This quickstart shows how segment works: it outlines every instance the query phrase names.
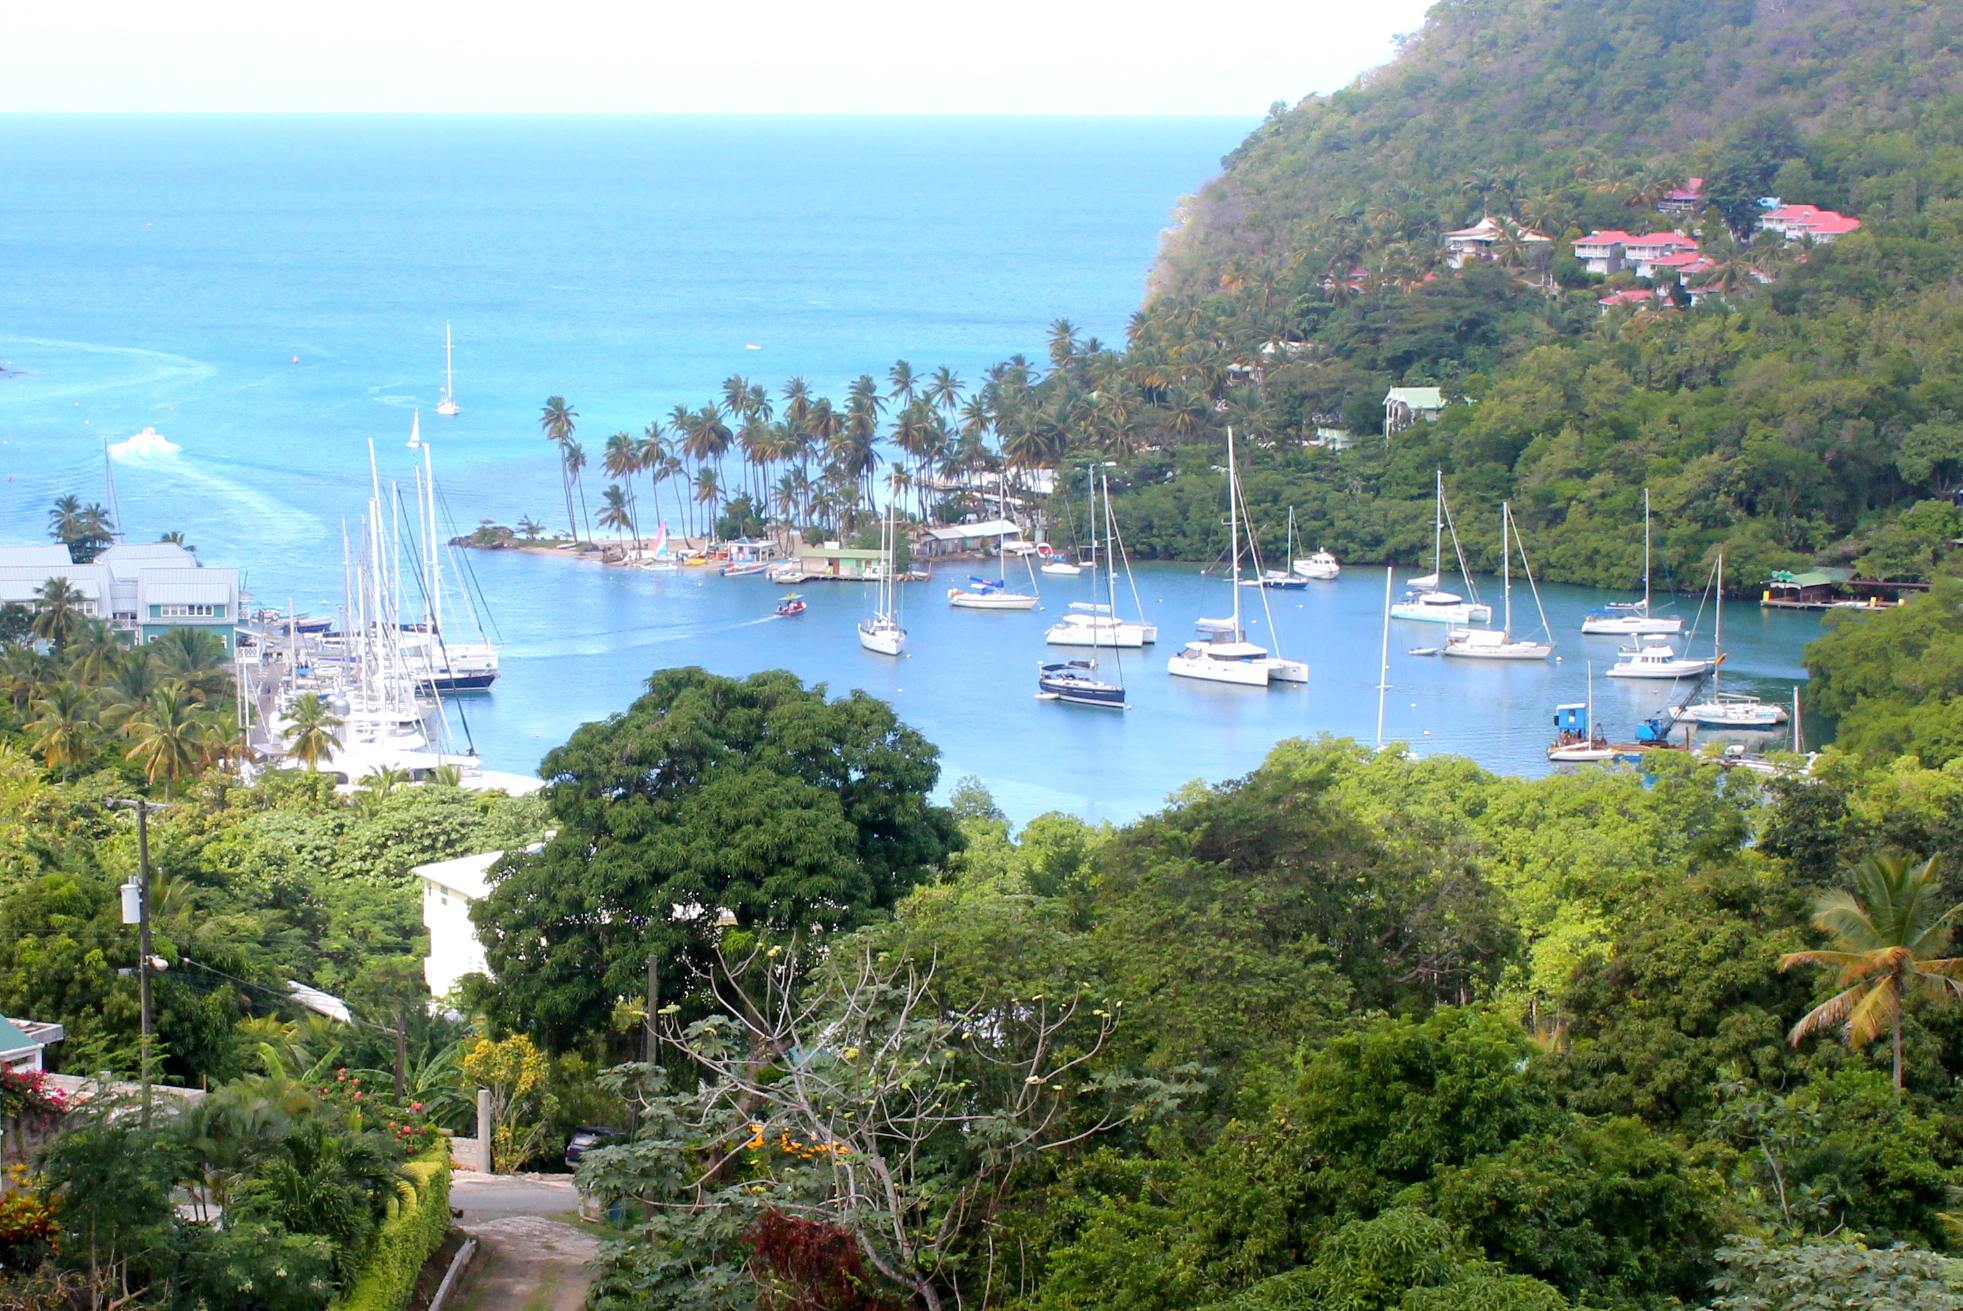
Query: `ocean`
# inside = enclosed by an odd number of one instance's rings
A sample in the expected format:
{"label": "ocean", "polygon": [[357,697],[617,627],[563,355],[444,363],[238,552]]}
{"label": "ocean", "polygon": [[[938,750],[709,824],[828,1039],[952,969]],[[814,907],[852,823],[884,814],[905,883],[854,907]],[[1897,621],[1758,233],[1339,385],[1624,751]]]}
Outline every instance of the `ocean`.
{"label": "ocean", "polygon": [[[1041,361],[1049,322],[1068,317],[1081,334],[1120,342],[1177,199],[1207,178],[1253,123],[1234,119],[949,118],[0,116],[0,441],[0,542],[44,541],[47,504],[62,493],[107,500],[104,447],[152,427],[160,438],[114,460],[117,505],[131,541],[182,530],[207,561],[243,566],[259,604],[330,613],[341,594],[341,535],[368,495],[370,442],[383,481],[412,477],[405,441],[417,412],[457,521],[563,518],[556,463],[536,420],[547,395],[566,396],[594,466],[605,437],[712,399],[732,372],[773,388],[797,374],[824,395],[904,358],[922,373],[947,364],[968,381],[1015,351]],[[454,727],[495,767],[528,771],[580,722],[623,707],[652,668],[690,662],[733,674],[771,666],[888,696],[944,750],[946,781],[976,773],[1019,819],[1056,807],[1120,821],[1156,807],[1173,787],[1246,773],[1276,739],[1322,730],[1373,735],[1381,574],[1358,573],[1276,612],[1284,649],[1315,664],[1310,686],[1262,694],[1168,684],[1163,655],[1125,662],[1136,709],[1121,715],[1033,701],[1044,615],[948,614],[938,587],[910,588],[911,656],[881,665],[851,638],[863,596],[843,584],[812,589],[813,611],[795,621],[766,620],[775,590],[760,580],[667,576],[498,552],[472,562],[508,646],[500,684],[456,713]],[[1414,667],[1392,733],[1510,770],[1539,771],[1553,702],[1580,699],[1587,661],[1570,624],[1559,667],[1502,670]],[[1753,612],[1735,617],[1732,668],[1783,697],[1815,619]],[[1168,567],[1144,575],[1163,585],[1165,655],[1213,598],[1195,571]],[[438,419],[446,322],[455,335],[459,416]],[[1592,599],[1553,588],[1557,608]]]}

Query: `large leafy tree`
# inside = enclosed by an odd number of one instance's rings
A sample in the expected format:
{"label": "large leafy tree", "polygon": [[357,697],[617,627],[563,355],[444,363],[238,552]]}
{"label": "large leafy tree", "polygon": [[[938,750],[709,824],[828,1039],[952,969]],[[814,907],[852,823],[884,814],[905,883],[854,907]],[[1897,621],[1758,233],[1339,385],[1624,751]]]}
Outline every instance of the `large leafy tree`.
{"label": "large leafy tree", "polygon": [[952,814],[927,801],[938,776],[937,751],[879,701],[858,692],[834,700],[782,670],[734,680],[689,667],[657,672],[646,693],[621,715],[583,726],[542,764],[556,835],[537,853],[513,853],[496,873],[496,887],[472,910],[500,985],[488,1003],[498,1023],[527,1031],[557,1049],[600,1031],[617,1000],[641,995],[648,956],[658,956],[673,995],[704,964],[723,921],[753,932],[784,935],[852,926],[882,911],[943,863],[960,841]]}

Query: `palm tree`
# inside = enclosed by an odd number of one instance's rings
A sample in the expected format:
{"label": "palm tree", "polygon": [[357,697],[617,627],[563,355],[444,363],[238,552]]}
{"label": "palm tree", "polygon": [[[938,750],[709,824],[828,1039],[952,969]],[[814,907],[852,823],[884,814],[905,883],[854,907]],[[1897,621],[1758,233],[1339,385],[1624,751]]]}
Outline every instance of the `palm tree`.
{"label": "palm tree", "polygon": [[[642,468],[640,447],[628,433],[623,431],[615,434],[608,439],[603,455],[602,466],[609,475],[626,484],[627,520],[630,533],[636,516],[633,511],[634,499],[632,477]],[[604,507],[599,521],[605,526],[608,522]],[[636,549],[641,545],[636,535]],[[609,492],[619,489],[613,486]]]}
{"label": "palm tree", "polygon": [[635,520],[629,504],[627,493],[617,484],[610,484],[602,494],[603,506],[597,517],[599,524],[604,528],[623,530],[630,535],[636,533]]}
{"label": "palm tree", "polygon": [[565,497],[570,539],[577,541],[579,536],[577,520],[574,515],[571,486],[564,462],[564,448],[571,442],[577,413],[562,396],[548,397],[541,411],[540,423],[546,437],[561,446],[562,464],[562,490]]}
{"label": "palm tree", "polygon": [[[563,444],[563,461],[570,484],[578,488],[578,500],[581,517],[587,524],[586,540],[592,537],[590,517],[587,513],[583,487],[583,471],[587,461],[582,445],[575,440],[569,440]],[[579,539],[575,524],[575,540]]]}
{"label": "palm tree", "polygon": [[23,713],[42,695],[44,687],[54,678],[54,662],[27,645],[8,645],[0,654],[0,688],[11,702],[16,713]]}
{"label": "palm tree", "polygon": [[194,771],[204,756],[211,727],[202,714],[197,696],[183,684],[174,680],[161,684],[142,711],[127,722],[124,731],[132,744],[125,757],[140,766],[151,785],[163,781],[167,798],[175,781]]}
{"label": "palm tree", "polygon": [[283,734],[289,755],[303,763],[310,772],[317,770],[321,761],[330,758],[342,745],[342,740],[334,731],[345,724],[342,719],[332,714],[324,695],[300,696],[294,703],[288,725]]}
{"label": "palm tree", "polygon": [[50,527],[49,534],[54,540],[70,547],[72,559],[74,543],[81,537],[83,509],[79,498],[73,495],[66,495],[57,499],[48,513]]}
{"label": "palm tree", "polygon": [[91,503],[81,510],[77,525],[77,537],[70,543],[71,557],[82,563],[93,561],[100,551],[114,542],[114,525],[106,508],[97,503]]}
{"label": "palm tree", "polygon": [[152,657],[160,663],[163,675],[181,682],[201,700],[216,701],[231,692],[231,679],[225,668],[226,654],[222,640],[211,632],[191,627],[176,627],[161,636],[147,648]]}
{"label": "palm tree", "polygon": [[99,619],[84,619],[62,649],[68,676],[81,685],[93,687],[105,682],[120,662],[126,649],[109,624]]}
{"label": "palm tree", "polygon": [[50,768],[65,771],[86,762],[90,756],[89,736],[96,717],[94,704],[87,692],[75,684],[63,682],[53,685],[46,696],[32,703],[37,717],[27,728],[36,748]]}
{"label": "palm tree", "polygon": [[890,387],[888,398],[899,402],[903,407],[912,404],[919,381],[908,361],[900,360],[895,362],[888,372]]}
{"label": "palm tree", "polygon": [[1855,890],[1833,889],[1816,900],[1811,923],[1834,939],[1833,949],[1785,954],[1778,963],[1781,971],[1801,963],[1831,966],[1839,971],[1840,992],[1802,1017],[1788,1035],[1795,1046],[1812,1034],[1837,1026],[1850,1047],[1863,1048],[1886,1028],[1892,1030],[1893,1084],[1903,1087],[1902,1007],[1908,996],[1953,1002],[1963,1000],[1963,958],[1942,957],[1963,903],[1938,911],[1942,887],[1934,855],[1912,866],[1907,856],[1874,854],[1864,857],[1854,869]]}
{"label": "palm tree", "polygon": [[928,402],[951,414],[958,409],[961,401],[962,385],[961,379],[948,366],[942,366],[935,371],[923,393]]}
{"label": "palm tree", "polygon": [[721,505],[722,491],[717,468],[705,466],[696,470],[694,500],[698,505],[707,505],[708,521],[712,530]]}
{"label": "palm tree", "polygon": [[535,541],[541,536],[545,526],[528,515],[519,519],[516,526],[520,534],[530,541]]}
{"label": "palm tree", "polygon": [[88,598],[66,577],[57,576],[47,579],[35,592],[35,613],[30,630],[35,637],[46,641],[55,648],[59,648],[72,639],[84,624],[86,616],[83,608]]}
{"label": "palm tree", "polygon": [[1067,318],[1060,318],[1050,325],[1048,352],[1053,365],[1057,369],[1063,369],[1075,355],[1077,347],[1076,338],[1076,327]]}

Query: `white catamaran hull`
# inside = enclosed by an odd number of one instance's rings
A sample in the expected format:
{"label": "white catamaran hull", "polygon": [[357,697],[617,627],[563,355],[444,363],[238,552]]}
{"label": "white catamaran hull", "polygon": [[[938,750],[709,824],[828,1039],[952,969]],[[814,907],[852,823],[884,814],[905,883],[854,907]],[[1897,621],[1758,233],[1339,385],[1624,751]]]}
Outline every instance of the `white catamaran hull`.
{"label": "white catamaran hull", "polygon": [[1757,705],[1719,702],[1696,704],[1675,709],[1672,713],[1674,721],[1680,723],[1689,722],[1720,729],[1774,729],[1789,722],[1789,713],[1781,707],[1762,704]]}
{"label": "white catamaran hull", "polygon": [[983,610],[1010,611],[1024,611],[1033,609],[1039,600],[1035,596],[1004,592],[973,592],[962,589],[950,589],[948,596],[950,604],[956,607]]}
{"label": "white catamaran hull", "polygon": [[1072,615],[1047,630],[1046,641],[1053,645],[1136,649],[1156,642],[1157,630],[1155,625],[1109,620],[1093,622]]}
{"label": "white catamaran hull", "polygon": [[1269,667],[1271,681],[1307,683],[1310,673],[1308,663],[1277,657],[1270,657],[1267,662]]}
{"label": "white catamaran hull", "polygon": [[1492,607],[1483,603],[1467,602],[1440,605],[1416,601],[1396,603],[1391,608],[1391,617],[1397,619],[1462,625],[1491,622]]}
{"label": "white catamaran hull", "polygon": [[1584,619],[1581,630],[1584,634],[1625,636],[1654,634],[1663,635],[1676,634],[1681,631],[1682,619],[1672,617],[1652,617],[1640,615],[1620,615],[1616,616],[1592,616]]}
{"label": "white catamaran hull", "polygon": [[1170,674],[1181,677],[1247,686],[1267,686],[1272,676],[1270,662],[1265,658],[1225,658],[1207,655],[1190,647],[1169,659],[1168,668]]}

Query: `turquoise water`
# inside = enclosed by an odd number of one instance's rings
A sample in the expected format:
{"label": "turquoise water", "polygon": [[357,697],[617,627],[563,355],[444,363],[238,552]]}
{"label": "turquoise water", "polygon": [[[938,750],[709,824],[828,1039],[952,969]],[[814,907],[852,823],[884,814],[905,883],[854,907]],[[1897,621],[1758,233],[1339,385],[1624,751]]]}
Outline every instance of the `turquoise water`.
{"label": "turquoise water", "polygon": [[[571,398],[588,452],[685,402],[701,404],[732,371],[774,386],[794,373],[837,395],[852,376],[905,357],[922,372],[947,363],[968,379],[1016,350],[1040,358],[1047,323],[1060,315],[1105,340],[1120,340],[1175,199],[1207,177],[1252,123],[1225,119],[265,118],[0,117],[0,366],[0,541],[37,540],[53,496],[103,497],[103,445],[151,426],[180,449],[116,461],[118,504],[133,539],[180,528],[210,561],[242,565],[261,603],[326,611],[340,592],[340,530],[366,497],[369,439],[386,478],[410,476],[403,440],[419,408],[458,521],[558,516],[557,470],[535,420],[545,395]],[[844,585],[808,589],[814,608],[798,621],[766,620],[776,590],[762,580],[650,574],[497,553],[473,561],[507,640],[505,678],[462,712],[490,764],[527,770],[577,723],[623,706],[652,667],[693,662],[731,673],[784,665],[811,679],[887,695],[944,750],[948,776],[980,774],[1019,818],[1057,806],[1120,819],[1151,808],[1183,781],[1245,773],[1275,739],[1320,729],[1373,737],[1381,573],[1275,601],[1284,651],[1315,666],[1309,687],[1255,692],[1169,682],[1161,654],[1125,664],[1134,710],[1123,716],[1032,699],[1046,616],[949,613],[937,585],[912,589],[913,655],[894,664],[858,651],[852,625],[864,596]],[[1538,770],[1552,703],[1582,697],[1581,591],[1549,589],[1564,662],[1549,668],[1466,668],[1395,656],[1388,732],[1511,770]],[[1732,619],[1734,666],[1782,696],[1815,619],[1742,610]],[[1146,571],[1168,654],[1195,615],[1222,611],[1225,595],[1190,569]],[[1622,726],[1663,694],[1599,682],[1601,713]],[[460,416],[438,420],[444,322],[455,324]],[[1396,651],[1439,635],[1397,634]]]}

